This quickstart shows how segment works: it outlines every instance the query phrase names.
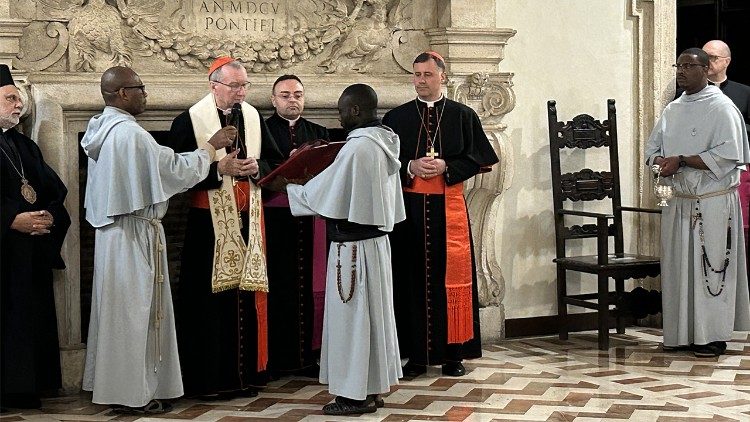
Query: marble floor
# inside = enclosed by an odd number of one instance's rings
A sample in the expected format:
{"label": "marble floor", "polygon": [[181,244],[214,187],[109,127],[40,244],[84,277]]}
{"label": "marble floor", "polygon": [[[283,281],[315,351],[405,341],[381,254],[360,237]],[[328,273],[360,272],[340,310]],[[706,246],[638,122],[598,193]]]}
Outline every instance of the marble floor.
{"label": "marble floor", "polygon": [[287,378],[273,382],[255,398],[245,398],[222,402],[176,401],[172,412],[150,418],[116,415],[106,406],[92,405],[86,395],[44,400],[42,410],[3,413],[0,421],[110,421],[161,421],[165,420],[238,421],[264,420],[307,421],[359,420],[366,421],[610,421],[750,421],[750,332],[736,332],[725,355],[717,358],[695,358],[690,352],[664,352],[661,347],[660,329],[631,328],[623,335],[613,335],[609,352],[597,351],[595,333],[572,334],[569,341],[562,342],[555,337],[516,339],[485,346],[483,358],[466,363],[467,375],[460,378],[441,377],[439,368],[431,368],[426,375],[404,380],[385,398],[386,406],[375,413],[358,417],[330,417],[322,414],[321,406],[332,399],[323,386],[309,378]]}

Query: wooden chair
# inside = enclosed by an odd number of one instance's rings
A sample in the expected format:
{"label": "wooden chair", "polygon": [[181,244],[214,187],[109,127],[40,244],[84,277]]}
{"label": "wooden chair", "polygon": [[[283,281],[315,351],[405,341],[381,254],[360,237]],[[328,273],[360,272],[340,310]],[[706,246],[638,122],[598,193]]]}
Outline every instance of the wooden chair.
{"label": "wooden chair", "polygon": [[[560,340],[568,339],[568,322],[567,305],[598,310],[598,344],[601,351],[609,348],[609,313],[616,313],[616,333],[624,333],[625,326],[622,312],[616,309],[610,310],[610,306],[624,292],[624,280],[632,278],[638,279],[658,275],[660,271],[660,258],[624,253],[622,212],[661,213],[657,210],[621,206],[615,100],[608,99],[608,120],[601,122],[586,114],[580,114],[567,123],[557,121],[556,101],[548,100],[548,111],[556,244],[557,292]],[[596,171],[586,168],[570,173],[561,173],[561,149],[584,150],[591,148],[607,148],[609,152],[609,170]],[[567,294],[566,271],[575,271],[597,275],[597,293]],[[596,238],[597,244],[596,255],[580,256],[567,256],[566,247],[567,240]],[[611,214],[564,209],[565,201],[577,202],[599,201],[607,198],[611,199]],[[592,224],[566,225],[565,216],[576,216],[591,220]],[[615,292],[609,290],[609,278],[615,279]],[[609,251],[609,237],[614,237],[614,252]],[[568,155],[582,161],[583,157],[574,152]]]}

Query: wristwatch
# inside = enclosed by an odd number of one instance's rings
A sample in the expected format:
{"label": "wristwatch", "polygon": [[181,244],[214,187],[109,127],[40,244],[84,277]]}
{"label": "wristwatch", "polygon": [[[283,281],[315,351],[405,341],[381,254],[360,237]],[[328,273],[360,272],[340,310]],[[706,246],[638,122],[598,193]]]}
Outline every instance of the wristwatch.
{"label": "wristwatch", "polygon": [[687,162],[685,161],[685,157],[683,155],[679,155],[679,167],[683,167],[687,166]]}

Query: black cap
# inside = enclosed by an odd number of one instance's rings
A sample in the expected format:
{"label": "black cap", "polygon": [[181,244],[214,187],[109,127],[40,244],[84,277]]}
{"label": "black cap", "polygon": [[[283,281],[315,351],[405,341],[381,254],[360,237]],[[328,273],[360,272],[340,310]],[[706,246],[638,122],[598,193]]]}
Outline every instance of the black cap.
{"label": "black cap", "polygon": [[15,85],[9,68],[8,66],[4,64],[0,64],[0,86],[13,85]]}

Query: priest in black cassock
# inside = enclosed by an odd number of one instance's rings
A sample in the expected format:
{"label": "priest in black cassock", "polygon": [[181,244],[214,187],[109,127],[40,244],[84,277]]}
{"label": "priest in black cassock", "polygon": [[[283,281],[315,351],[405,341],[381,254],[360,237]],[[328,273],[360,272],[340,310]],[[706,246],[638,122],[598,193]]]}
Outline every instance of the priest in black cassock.
{"label": "priest in black cassock", "polygon": [[177,296],[177,336],[183,380],[186,396],[199,396],[206,400],[257,395],[257,389],[266,384],[268,353],[267,309],[268,286],[260,189],[255,182],[281,163],[282,157],[268,128],[257,110],[244,101],[248,84],[247,71],[241,63],[229,57],[219,57],[209,69],[210,93],[192,107],[175,118],[170,131],[170,146],[177,152],[192,151],[220,128],[230,125],[237,127],[238,135],[234,144],[225,151],[219,151],[207,178],[190,190],[191,202],[188,214]]}
{"label": "priest in black cassock", "polygon": [[466,372],[461,360],[481,356],[477,285],[472,242],[467,210],[463,195],[463,182],[479,173],[482,169],[499,161],[484,132],[477,114],[471,108],[443,97],[441,86],[445,79],[445,62],[437,53],[427,52],[418,55],[413,64],[413,77],[417,98],[386,113],[383,119],[384,124],[394,129],[401,139],[401,174],[407,219],[395,227],[392,235],[395,306],[401,356],[410,360],[404,368],[404,375],[415,376],[426,372],[426,365],[442,365],[443,375],[462,376]]}
{"label": "priest in black cassock", "polygon": [[13,128],[19,123],[23,103],[7,65],[0,65],[0,179],[0,190],[2,194],[0,201],[0,245],[1,249],[0,268],[0,407],[40,408],[40,394],[58,391],[61,385],[60,354],[53,289],[53,269],[65,268],[59,252],[71,221],[63,203],[68,191],[55,171],[46,164],[36,143]]}
{"label": "priest in black cassock", "polygon": [[[270,234],[267,241],[267,255],[269,286],[268,324],[269,328],[269,369],[274,376],[290,372],[318,378],[318,366],[316,361],[320,353],[325,289],[327,249],[324,220],[314,217],[295,217],[291,214],[286,193],[264,191],[264,211],[266,232]],[[304,86],[296,75],[283,75],[273,83],[271,100],[276,112],[267,119],[266,123],[285,159],[289,157],[291,151],[310,141],[330,139],[326,128],[301,117],[305,101]]]}

